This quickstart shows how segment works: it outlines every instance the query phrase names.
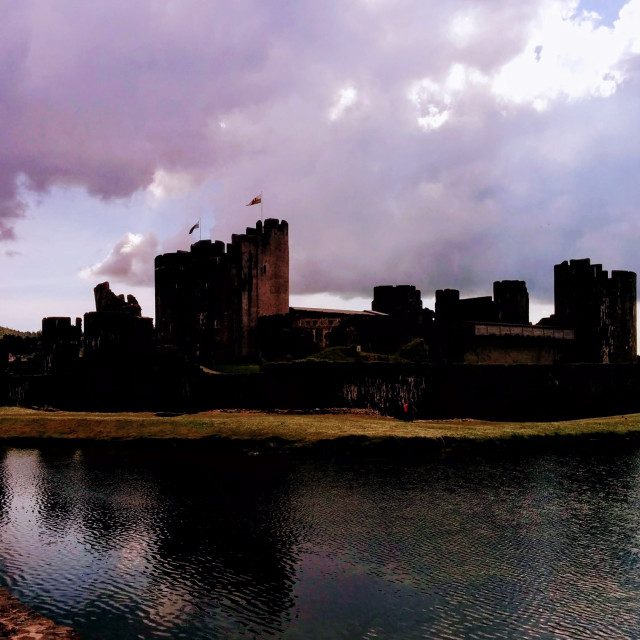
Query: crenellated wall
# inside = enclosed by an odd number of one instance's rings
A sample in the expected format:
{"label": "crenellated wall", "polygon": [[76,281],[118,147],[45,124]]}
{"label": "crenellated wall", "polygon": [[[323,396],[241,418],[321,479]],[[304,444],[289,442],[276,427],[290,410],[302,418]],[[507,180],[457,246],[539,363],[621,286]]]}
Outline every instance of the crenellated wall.
{"label": "crenellated wall", "polygon": [[421,292],[412,285],[384,285],[374,287],[373,292],[372,310],[378,312],[394,316],[400,316],[400,315],[420,317],[422,313],[423,307],[421,296]]}

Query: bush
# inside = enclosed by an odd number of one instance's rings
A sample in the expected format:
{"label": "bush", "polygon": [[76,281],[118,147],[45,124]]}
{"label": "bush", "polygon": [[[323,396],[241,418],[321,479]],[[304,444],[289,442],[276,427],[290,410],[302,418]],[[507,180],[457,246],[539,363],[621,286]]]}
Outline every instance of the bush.
{"label": "bush", "polygon": [[402,346],[396,353],[396,357],[400,360],[419,363],[425,363],[430,361],[429,347],[423,338],[416,338],[407,344]]}

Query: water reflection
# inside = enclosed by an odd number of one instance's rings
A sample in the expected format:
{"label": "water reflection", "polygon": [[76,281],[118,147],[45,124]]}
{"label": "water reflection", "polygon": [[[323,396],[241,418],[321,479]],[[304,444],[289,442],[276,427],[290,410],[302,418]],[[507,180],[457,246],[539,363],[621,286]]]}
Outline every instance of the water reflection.
{"label": "water reflection", "polygon": [[109,448],[10,449],[0,452],[0,577],[20,598],[63,623],[74,625],[85,638],[401,638],[636,638],[640,613],[640,480],[638,451],[552,453],[422,463],[375,460],[306,460],[285,456],[217,456],[208,452]]}

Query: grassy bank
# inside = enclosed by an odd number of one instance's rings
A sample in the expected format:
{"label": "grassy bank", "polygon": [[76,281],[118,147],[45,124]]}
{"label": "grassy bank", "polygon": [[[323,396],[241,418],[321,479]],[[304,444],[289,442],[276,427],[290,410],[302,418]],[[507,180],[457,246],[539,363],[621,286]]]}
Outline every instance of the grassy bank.
{"label": "grassy bank", "polygon": [[310,414],[282,413],[267,413],[247,411],[216,411],[170,416],[147,413],[89,413],[56,411],[52,412],[10,407],[0,408],[0,438],[7,439],[21,438],[76,439],[114,441],[145,439],[182,439],[221,438],[233,440],[264,440],[272,438],[282,439],[294,445],[305,445],[345,437],[364,437],[374,440],[416,438],[429,439],[484,440],[556,435],[625,434],[640,433],[640,414],[556,422],[494,422],[471,420],[447,420],[402,422],[391,418],[359,412]]}

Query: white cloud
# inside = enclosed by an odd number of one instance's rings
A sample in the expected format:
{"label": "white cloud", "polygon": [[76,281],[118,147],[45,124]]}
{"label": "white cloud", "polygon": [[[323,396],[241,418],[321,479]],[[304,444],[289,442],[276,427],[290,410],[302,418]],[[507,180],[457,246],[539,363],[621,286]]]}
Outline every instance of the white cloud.
{"label": "white cloud", "polygon": [[410,86],[408,97],[416,108],[418,125],[426,131],[434,130],[439,128],[446,123],[450,116],[451,112],[452,99],[450,95],[443,90],[439,85],[428,78],[424,78]]}
{"label": "white cloud", "polygon": [[349,86],[340,90],[336,101],[329,113],[329,119],[332,121],[336,121],[351,107],[355,104],[358,97],[358,93],[354,87]]}
{"label": "white cloud", "polygon": [[630,0],[627,4],[622,7],[619,13],[619,18],[614,24],[615,31],[622,42],[627,44],[628,54],[636,54],[640,53],[640,0]]}
{"label": "white cloud", "polygon": [[119,240],[104,260],[81,270],[80,275],[83,279],[112,278],[117,282],[135,285],[152,285],[154,277],[153,262],[155,257],[159,252],[159,244],[155,233],[151,231],[145,235],[128,232]]}
{"label": "white cloud", "polygon": [[449,35],[451,39],[457,46],[461,47],[467,44],[478,31],[477,18],[475,12],[470,9],[465,9],[454,14],[449,26]]}
{"label": "white cloud", "polygon": [[614,27],[599,26],[600,18],[596,13],[579,11],[577,0],[548,0],[542,4],[538,17],[521,53],[505,64],[493,78],[492,91],[499,99],[516,104],[529,104],[539,111],[547,110],[556,100],[572,100],[590,97],[611,97],[626,77],[621,63],[636,50],[640,41],[640,2],[633,0],[622,9],[619,20],[614,23]]}
{"label": "white cloud", "polygon": [[488,78],[480,71],[476,68],[459,63],[455,63],[450,68],[445,81],[445,86],[448,91],[453,92],[461,92],[472,87],[487,84]]}
{"label": "white cloud", "polygon": [[194,188],[194,180],[187,172],[170,172],[163,169],[159,169],[154,172],[153,181],[147,189],[147,204],[152,207],[155,207],[167,200],[187,193]]}

